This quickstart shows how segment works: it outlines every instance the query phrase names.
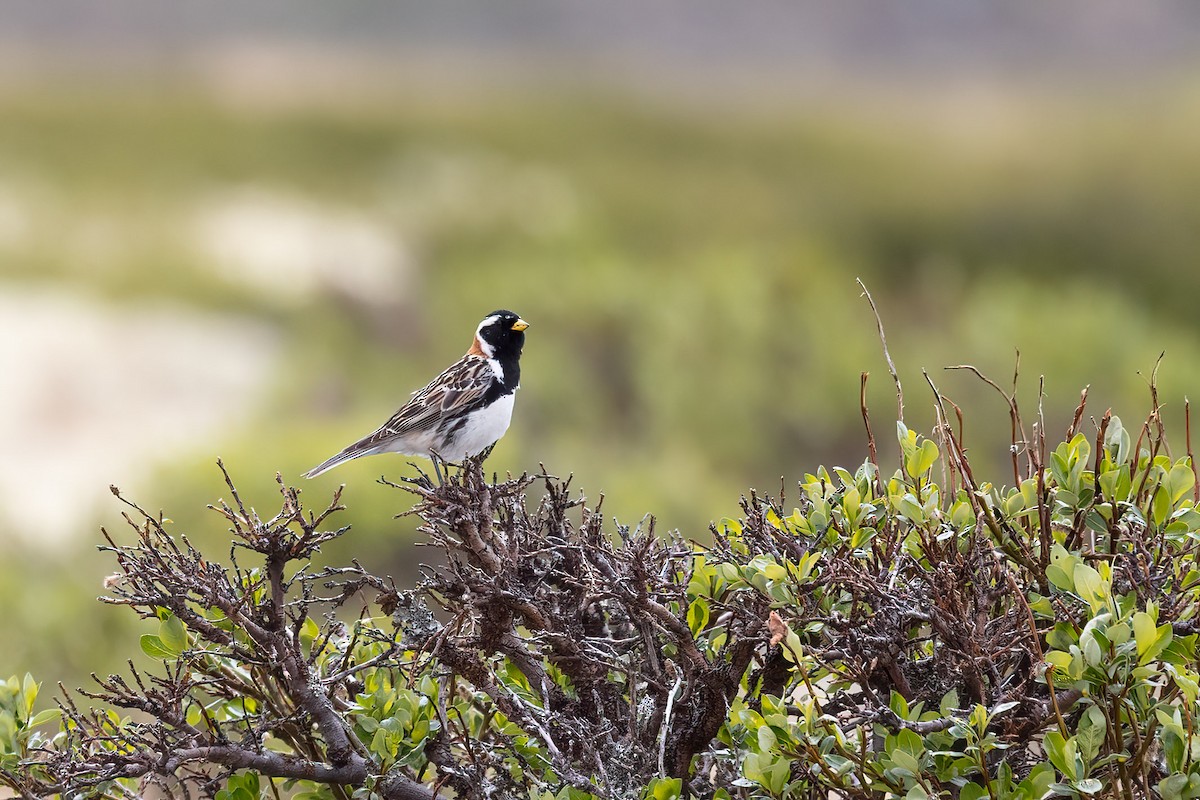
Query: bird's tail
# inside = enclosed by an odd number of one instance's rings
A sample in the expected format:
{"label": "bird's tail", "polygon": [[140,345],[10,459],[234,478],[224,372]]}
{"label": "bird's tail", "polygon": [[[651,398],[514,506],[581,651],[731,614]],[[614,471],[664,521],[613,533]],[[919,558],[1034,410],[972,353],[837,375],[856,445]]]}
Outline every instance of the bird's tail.
{"label": "bird's tail", "polygon": [[349,446],[342,451],[313,468],[302,474],[306,478],[314,478],[335,467],[347,461],[363,456],[372,454],[380,451],[377,444],[360,441]]}

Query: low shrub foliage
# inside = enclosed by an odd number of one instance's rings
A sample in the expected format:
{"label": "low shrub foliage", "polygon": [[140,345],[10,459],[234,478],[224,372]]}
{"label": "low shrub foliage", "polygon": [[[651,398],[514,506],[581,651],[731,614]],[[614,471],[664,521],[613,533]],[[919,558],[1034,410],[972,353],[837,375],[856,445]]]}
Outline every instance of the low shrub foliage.
{"label": "low shrub foliage", "polygon": [[938,424],[928,438],[897,424],[899,468],[882,469],[864,405],[869,457],[856,470],[819,468],[804,477],[793,500],[750,492],[703,544],[643,525],[614,528],[565,481],[543,475],[489,481],[474,461],[437,487],[423,476],[396,486],[415,495],[414,513],[435,555],[418,586],[401,588],[358,565],[317,568],[311,561],[322,544],[346,532],[333,526],[339,498],[317,513],[304,510],[299,491],[280,481],[281,510],[265,519],[245,504],[226,473],[231,500],[214,507],[234,536],[228,559],[202,554],[164,518],[128,503],[129,540],[104,545],[119,565],[104,599],[146,619],[142,660],[37,712],[38,684],[32,677],[0,683],[0,781],[22,796],[133,797],[151,790],[178,797],[428,798],[934,798],[1032,800],[1045,797],[1200,798],[1196,623],[1200,591],[1200,498],[1187,431],[1183,453],[1172,455],[1157,408],[1135,429],[1109,413],[1088,418],[1085,396],[1062,442],[1048,443],[1042,419],[1027,425],[1011,395],[1012,474],[991,481],[975,473],[963,446],[961,414],[934,389]]}

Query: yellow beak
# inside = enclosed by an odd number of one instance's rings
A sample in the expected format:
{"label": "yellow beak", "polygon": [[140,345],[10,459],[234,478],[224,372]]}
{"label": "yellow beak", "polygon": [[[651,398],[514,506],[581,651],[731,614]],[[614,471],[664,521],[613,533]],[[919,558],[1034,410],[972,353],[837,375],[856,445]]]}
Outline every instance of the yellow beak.
{"label": "yellow beak", "polygon": [[519,318],[512,326],[511,329],[515,331],[523,331],[529,327],[529,323]]}

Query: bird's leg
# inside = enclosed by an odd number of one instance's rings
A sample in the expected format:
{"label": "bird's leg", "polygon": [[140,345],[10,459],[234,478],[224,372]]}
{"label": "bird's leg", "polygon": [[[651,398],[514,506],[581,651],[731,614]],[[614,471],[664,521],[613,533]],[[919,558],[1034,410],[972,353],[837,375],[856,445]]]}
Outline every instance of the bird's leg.
{"label": "bird's leg", "polygon": [[434,467],[439,486],[444,485],[444,475],[441,469],[440,463],[443,461],[440,456],[436,451],[430,450],[430,459]]}

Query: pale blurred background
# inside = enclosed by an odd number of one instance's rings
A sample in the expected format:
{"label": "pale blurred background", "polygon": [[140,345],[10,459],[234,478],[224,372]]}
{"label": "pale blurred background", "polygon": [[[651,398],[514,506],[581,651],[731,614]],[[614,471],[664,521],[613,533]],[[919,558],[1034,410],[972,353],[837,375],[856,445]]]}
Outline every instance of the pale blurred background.
{"label": "pale blurred background", "polygon": [[[1147,376],[1166,350],[1158,381],[1170,428],[1181,444],[1183,397],[1200,394],[1200,5],[1188,2],[910,0],[906,3],[678,0],[332,3],[292,0],[27,0],[0,5],[0,643],[0,678],[31,668],[41,679],[77,681],[92,668],[110,668],[137,647],[133,621],[93,601],[113,563],[95,550],[100,524],[124,536],[111,483],[221,557],[224,526],[203,505],[227,494],[213,463],[222,456],[251,503],[273,513],[275,471],[289,480],[384,420],[406,396],[467,348],[474,324],[495,307],[512,307],[531,322],[514,425],[488,463],[496,471],[566,473],[624,524],[648,514],[699,539],[710,520],[733,514],[748,487],[774,492],[822,463],[855,467],[867,455],[858,404],[859,372],[869,370],[874,427],[891,459],[896,405],[871,316],[853,278],[873,289],[906,390],[910,425],[927,431],[932,419],[922,368],[967,411],[966,440],[986,476],[1003,483],[1009,425],[1004,402],[976,379],[941,367],[971,362],[1007,386],[1020,348],[1024,407],[1032,410],[1043,373],[1051,435],[1062,431],[1085,383],[1097,415],[1110,405],[1134,428],[1148,409]],[[358,461],[304,485],[306,499],[319,504],[343,481],[355,531],[325,555],[414,580],[409,497],[374,481],[413,473],[400,456]]]}

